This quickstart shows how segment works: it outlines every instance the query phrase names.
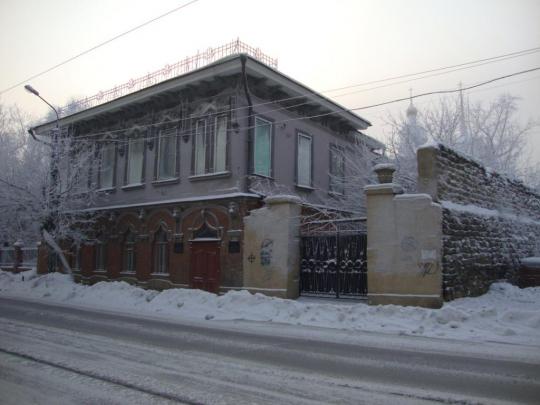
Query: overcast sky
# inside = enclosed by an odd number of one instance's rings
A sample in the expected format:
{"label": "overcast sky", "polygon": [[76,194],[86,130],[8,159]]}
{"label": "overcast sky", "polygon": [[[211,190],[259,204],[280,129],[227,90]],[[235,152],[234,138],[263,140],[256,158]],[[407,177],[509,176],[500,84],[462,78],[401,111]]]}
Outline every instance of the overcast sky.
{"label": "overcast sky", "polygon": [[[441,0],[315,1],[201,0],[29,82],[51,103],[62,105],[69,99],[92,95],[211,47],[215,47],[237,38],[278,59],[280,71],[320,92],[350,85],[472,61],[540,46],[540,0]],[[187,2],[180,0],[143,1],[135,0],[0,0],[0,91],[139,24]],[[350,108],[408,96],[410,87],[416,94],[433,90],[456,88],[460,81],[465,86],[498,76],[540,66],[540,51],[530,55],[452,73],[371,90],[369,86],[324,93],[338,102]],[[469,93],[470,99],[490,101],[504,91],[520,97],[520,120],[540,119],[540,71],[496,83]],[[406,109],[408,102],[403,102],[396,105],[365,110],[359,114],[373,123],[368,133],[381,140],[388,131],[383,118],[389,113],[396,114]],[[0,103],[15,104],[37,116],[47,113],[47,107],[38,99],[25,92],[22,86],[0,95]],[[531,153],[540,156],[540,127],[531,132]],[[436,100],[427,98],[414,101],[420,110]],[[338,96],[351,91],[357,92],[346,96]]]}

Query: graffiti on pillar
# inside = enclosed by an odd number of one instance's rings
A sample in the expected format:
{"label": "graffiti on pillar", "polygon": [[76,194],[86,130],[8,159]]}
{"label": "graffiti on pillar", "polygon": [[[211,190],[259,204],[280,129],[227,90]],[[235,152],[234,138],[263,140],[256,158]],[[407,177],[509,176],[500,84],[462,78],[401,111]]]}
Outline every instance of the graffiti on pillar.
{"label": "graffiti on pillar", "polygon": [[273,252],[273,240],[269,239],[264,239],[261,244],[260,255],[260,262],[261,266],[268,266],[271,264]]}
{"label": "graffiti on pillar", "polygon": [[430,275],[434,275],[436,273],[437,265],[437,250],[421,250],[421,258],[419,264],[420,273],[421,277],[425,277]]}

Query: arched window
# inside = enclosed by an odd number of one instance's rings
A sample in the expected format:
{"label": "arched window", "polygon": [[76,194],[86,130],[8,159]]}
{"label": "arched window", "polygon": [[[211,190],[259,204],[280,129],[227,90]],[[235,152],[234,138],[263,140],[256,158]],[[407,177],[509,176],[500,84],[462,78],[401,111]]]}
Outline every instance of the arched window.
{"label": "arched window", "polygon": [[135,258],[135,234],[129,230],[128,230],[124,237],[123,254],[123,271],[127,273],[135,273],[136,269],[135,264],[136,263]]}
{"label": "arched window", "polygon": [[155,235],[154,244],[154,273],[161,274],[168,274],[168,256],[169,252],[168,245],[167,235],[166,231],[162,228],[160,228]]}
{"label": "arched window", "polygon": [[101,236],[98,236],[95,247],[95,271],[106,271],[107,259],[107,247],[105,239]]}

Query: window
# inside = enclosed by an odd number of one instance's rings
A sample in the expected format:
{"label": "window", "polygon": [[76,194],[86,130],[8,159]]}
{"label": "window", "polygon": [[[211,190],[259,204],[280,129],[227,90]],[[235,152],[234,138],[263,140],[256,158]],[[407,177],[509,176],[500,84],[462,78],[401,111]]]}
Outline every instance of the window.
{"label": "window", "polygon": [[95,246],[95,270],[98,271],[105,271],[106,269],[107,257],[107,253],[106,244],[104,240],[98,239]]}
{"label": "window", "polygon": [[330,147],[330,172],[329,191],[338,194],[344,194],[345,170],[345,161],[344,157],[343,150],[338,147],[334,145]]}
{"label": "window", "polygon": [[168,248],[167,233],[161,227],[155,236],[154,247],[154,273],[161,274],[166,274],[168,271]]}
{"label": "window", "polygon": [[74,248],[74,270],[76,271],[80,271],[81,269],[81,247],[78,243]]}
{"label": "window", "polygon": [[176,128],[166,129],[160,130],[158,141],[157,163],[156,178],[158,180],[168,180],[178,178],[177,165],[177,146],[178,144]]}
{"label": "window", "polygon": [[254,173],[264,176],[271,177],[272,173],[272,145],[271,122],[262,119],[257,117],[255,121],[255,128],[253,152],[253,167]]}
{"label": "window", "polygon": [[226,161],[227,153],[227,118],[224,114],[220,116],[198,120],[196,123],[195,134],[193,160],[194,158],[193,171],[193,175],[202,175],[210,173],[218,173],[227,171]]}
{"label": "window", "polygon": [[138,184],[143,182],[144,158],[145,142],[144,138],[134,138],[129,140],[128,144],[126,176],[125,184],[128,185]]}
{"label": "window", "polygon": [[125,234],[124,243],[124,249],[123,247],[124,254],[123,267],[123,271],[127,273],[135,273],[135,236],[133,232],[129,231]]}
{"label": "window", "polygon": [[99,152],[100,165],[99,174],[99,188],[103,189],[110,188],[114,187],[114,180],[116,151],[114,143],[109,142],[101,144]]}
{"label": "window", "polygon": [[297,145],[297,185],[301,186],[312,187],[312,137],[299,132],[297,140],[298,144]]}

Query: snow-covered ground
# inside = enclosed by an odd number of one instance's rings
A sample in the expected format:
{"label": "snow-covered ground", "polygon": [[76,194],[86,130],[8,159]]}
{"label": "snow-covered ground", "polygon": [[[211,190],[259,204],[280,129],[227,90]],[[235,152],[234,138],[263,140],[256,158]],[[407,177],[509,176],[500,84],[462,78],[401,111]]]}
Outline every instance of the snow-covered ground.
{"label": "snow-covered ground", "polygon": [[269,297],[244,291],[232,291],[220,296],[198,290],[182,289],[173,289],[160,292],[132,286],[124,282],[101,282],[89,287],[72,282],[69,276],[57,273],[37,276],[34,271],[16,274],[0,271],[0,296],[6,296],[47,300],[53,302],[137,314],[153,315],[178,320],[236,320],[269,322],[350,330],[355,330],[473,341],[489,341],[540,346],[540,287],[521,289],[506,283],[493,284],[488,293],[480,297],[459,299],[446,304],[439,310],[391,305],[383,306],[369,306],[363,303],[354,302],[348,303],[311,299],[289,300]]}

